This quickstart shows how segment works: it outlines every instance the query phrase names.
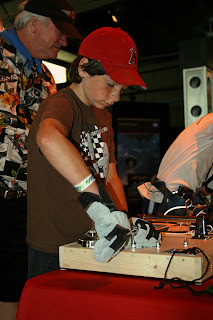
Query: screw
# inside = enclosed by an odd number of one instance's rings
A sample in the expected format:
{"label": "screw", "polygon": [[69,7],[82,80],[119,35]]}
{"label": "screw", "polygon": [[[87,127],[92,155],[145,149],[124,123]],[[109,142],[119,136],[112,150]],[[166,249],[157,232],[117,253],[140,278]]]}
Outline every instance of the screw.
{"label": "screw", "polygon": [[184,246],[188,246],[188,242],[186,237],[184,240]]}

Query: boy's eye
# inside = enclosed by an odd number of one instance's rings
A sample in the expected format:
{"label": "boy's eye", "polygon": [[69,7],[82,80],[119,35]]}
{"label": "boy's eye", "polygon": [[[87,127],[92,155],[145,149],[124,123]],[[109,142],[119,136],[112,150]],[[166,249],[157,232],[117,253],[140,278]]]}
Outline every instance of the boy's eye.
{"label": "boy's eye", "polygon": [[108,82],[109,83],[107,83],[109,87],[114,87],[114,84],[112,84]]}

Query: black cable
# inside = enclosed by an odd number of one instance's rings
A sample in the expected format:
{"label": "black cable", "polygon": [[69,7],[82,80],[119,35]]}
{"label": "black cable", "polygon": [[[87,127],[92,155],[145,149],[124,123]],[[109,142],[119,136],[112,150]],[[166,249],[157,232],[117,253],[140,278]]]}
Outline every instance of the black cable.
{"label": "black cable", "polygon": [[[182,251],[185,252],[196,252],[196,250],[200,250],[198,251],[201,252],[206,259],[207,263],[206,269],[202,275],[202,276],[189,282],[187,282],[183,280],[180,278],[176,277],[169,279],[166,278],[167,273],[172,260],[174,256],[178,251],[177,252],[176,248],[172,255],[167,266],[164,276],[164,280],[161,282],[160,282],[158,287],[153,287],[156,289],[162,289],[165,285],[169,284],[172,288],[176,289],[181,288],[186,288],[192,292],[193,294],[198,296],[199,295],[206,293],[208,293],[208,291],[206,290],[197,291],[191,288],[190,285],[195,284],[197,281],[202,279],[206,274],[208,270],[209,265],[209,261],[207,256],[205,254],[201,249],[197,247],[193,247]],[[176,284],[178,285],[173,285],[172,282]]]}

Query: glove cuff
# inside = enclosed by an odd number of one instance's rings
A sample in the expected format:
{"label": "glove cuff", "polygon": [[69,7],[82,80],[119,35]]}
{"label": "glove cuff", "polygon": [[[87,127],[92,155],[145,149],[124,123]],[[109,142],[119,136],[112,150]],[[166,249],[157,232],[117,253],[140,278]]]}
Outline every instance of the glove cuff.
{"label": "glove cuff", "polygon": [[93,202],[101,202],[102,204],[101,197],[99,195],[92,193],[88,192],[85,192],[81,193],[79,197],[79,201],[86,211]]}
{"label": "glove cuff", "polygon": [[105,187],[103,183],[101,182],[99,182],[98,185],[99,193],[103,204],[107,206],[110,210],[110,212],[112,212],[116,210],[117,210],[117,208],[115,204],[112,200]]}

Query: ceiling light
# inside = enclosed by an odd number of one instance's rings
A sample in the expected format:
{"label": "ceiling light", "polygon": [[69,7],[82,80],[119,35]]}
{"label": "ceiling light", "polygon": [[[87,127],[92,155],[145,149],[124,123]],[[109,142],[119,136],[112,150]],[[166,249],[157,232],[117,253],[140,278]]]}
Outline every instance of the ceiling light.
{"label": "ceiling light", "polygon": [[111,17],[113,21],[113,22],[117,23],[118,22],[117,15],[116,13],[115,15],[115,11],[118,12],[118,10],[113,10],[113,12],[109,10],[108,9],[108,13]]}
{"label": "ceiling light", "polygon": [[112,18],[113,22],[116,22],[114,23],[118,22],[118,21],[115,15],[112,15]]}

